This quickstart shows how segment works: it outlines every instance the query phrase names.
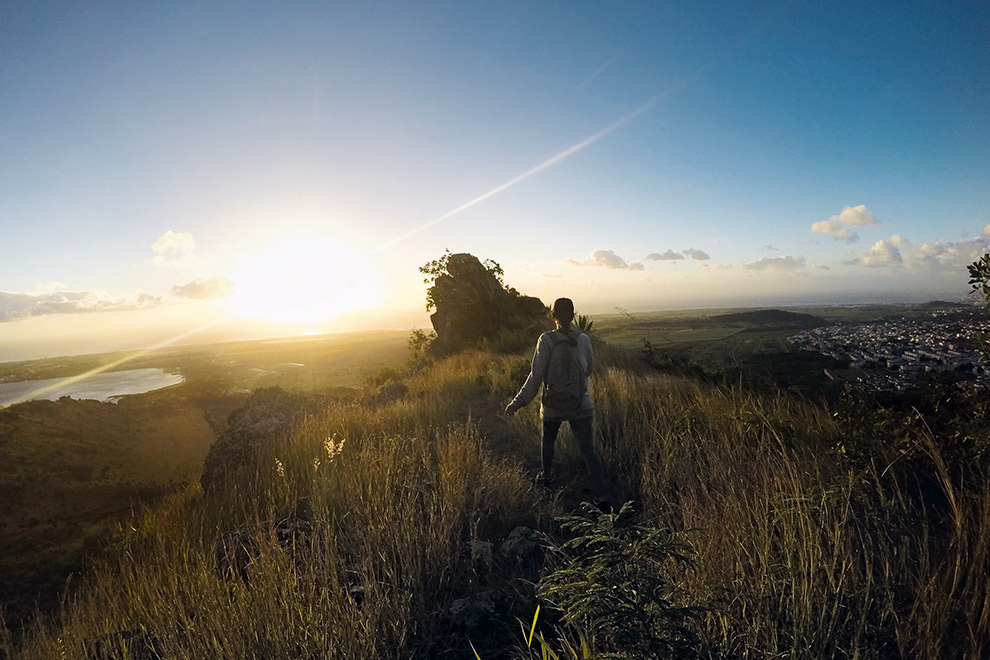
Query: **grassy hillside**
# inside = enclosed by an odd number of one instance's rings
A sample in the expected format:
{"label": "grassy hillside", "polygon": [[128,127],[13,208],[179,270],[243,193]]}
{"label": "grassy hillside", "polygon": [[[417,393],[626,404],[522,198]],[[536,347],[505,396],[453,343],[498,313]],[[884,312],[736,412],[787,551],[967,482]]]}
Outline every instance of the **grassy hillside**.
{"label": "grassy hillside", "polygon": [[[542,638],[566,657],[592,657],[609,651],[640,658],[669,642],[676,612],[694,612],[678,622],[694,641],[681,652],[700,657],[985,657],[990,650],[990,610],[986,600],[990,554],[990,471],[974,447],[987,445],[985,433],[954,444],[916,418],[869,416],[869,407],[829,410],[790,397],[711,386],[651,370],[632,358],[601,349],[602,368],[593,380],[598,441],[615,503],[634,500],[633,518],[585,516],[605,534],[598,546],[560,546],[575,530],[561,529],[559,516],[577,511],[586,486],[580,456],[564,434],[558,459],[566,476],[561,491],[548,492],[532,485],[537,466],[539,419],[535,405],[510,419],[498,414],[528,371],[528,357],[475,352],[454,356],[407,377],[408,396],[386,405],[335,402],[270,448],[238,490],[206,496],[195,485],[173,495],[124,529],[101,564],[92,569],[58,615],[35,625],[11,654],[12,658],[128,657],[123,648],[151,647],[168,658],[475,658],[469,640],[485,660],[517,653],[529,658],[513,616],[529,621],[539,603]],[[634,575],[621,584],[638,608],[615,609],[612,617],[596,615],[589,604],[622,569],[610,555],[638,562],[666,591],[644,591]],[[553,548],[542,570],[486,554],[521,524],[542,531]],[[501,613],[494,628],[467,625],[450,614],[463,596],[497,590]],[[545,580],[555,568],[557,579],[578,581],[567,566],[593,566],[579,577],[587,614],[555,610]],[[246,562],[215,552],[219,536],[239,531]],[[679,546],[693,563],[654,561],[644,547],[667,558]]]}
{"label": "grassy hillside", "polygon": [[32,401],[0,409],[0,539],[0,599],[8,625],[17,628],[19,622],[31,617],[38,608],[46,612],[57,606],[67,579],[81,571],[88,556],[101,551],[118,525],[129,520],[133,510],[198,481],[204,457],[233,410],[241,406],[254,388],[277,385],[294,392],[352,395],[371,371],[405,361],[407,333],[391,331],[239,342],[165,349],[151,353],[86,355],[0,364],[0,382],[72,376],[125,360],[115,368],[157,367],[177,371],[187,379],[183,384],[143,394],[123,397],[119,404],[84,400]]}
{"label": "grassy hillside", "polygon": [[29,617],[37,604],[44,610],[56,604],[67,575],[80,569],[86,556],[102,546],[112,524],[128,520],[132,508],[153,500],[197,478],[202,461],[215,434],[199,409],[189,406],[175,408],[129,400],[119,405],[67,399],[56,401],[32,401],[0,411],[0,493],[4,506],[0,518],[0,589],[10,622]]}

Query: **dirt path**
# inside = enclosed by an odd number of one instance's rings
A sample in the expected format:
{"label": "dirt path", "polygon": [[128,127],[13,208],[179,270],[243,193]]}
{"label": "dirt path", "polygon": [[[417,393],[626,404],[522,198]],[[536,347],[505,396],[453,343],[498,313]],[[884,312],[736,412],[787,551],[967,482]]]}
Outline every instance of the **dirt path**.
{"label": "dirt path", "polygon": [[[542,468],[541,455],[541,438],[538,430],[525,429],[518,423],[504,414],[502,406],[487,398],[473,401],[470,410],[471,420],[483,439],[483,446],[493,456],[519,464],[528,477],[535,482]],[[591,501],[593,497],[586,468],[581,460],[575,465],[572,459],[565,463],[560,457],[561,451],[572,449],[573,440],[565,423],[557,440],[557,457],[555,461],[555,476],[553,486],[546,490],[548,497],[556,498],[565,511],[577,511],[582,501]],[[610,466],[604,465],[607,478]]]}

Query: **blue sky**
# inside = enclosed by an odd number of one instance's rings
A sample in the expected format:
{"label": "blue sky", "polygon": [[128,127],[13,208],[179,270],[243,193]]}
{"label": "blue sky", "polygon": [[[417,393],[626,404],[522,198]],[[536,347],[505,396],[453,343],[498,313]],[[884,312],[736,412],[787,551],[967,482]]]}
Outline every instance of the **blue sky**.
{"label": "blue sky", "polygon": [[48,354],[147,342],[227,316],[255,318],[254,332],[275,331],[275,322],[316,330],[424,325],[424,287],[416,268],[450,248],[501,262],[510,285],[546,300],[570,294],[580,311],[959,298],[967,293],[965,266],[990,246],[990,6],[985,3],[504,2],[492,3],[6,3],[0,9],[0,344],[23,346],[42,337]]}

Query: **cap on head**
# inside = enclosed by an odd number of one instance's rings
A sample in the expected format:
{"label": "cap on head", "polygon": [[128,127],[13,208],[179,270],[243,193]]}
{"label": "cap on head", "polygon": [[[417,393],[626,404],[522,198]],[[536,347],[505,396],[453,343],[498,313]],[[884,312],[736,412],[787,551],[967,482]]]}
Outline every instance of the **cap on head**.
{"label": "cap on head", "polygon": [[568,298],[559,298],[555,300],[551,309],[551,314],[553,318],[565,324],[570,323],[574,317],[574,308],[572,300]]}

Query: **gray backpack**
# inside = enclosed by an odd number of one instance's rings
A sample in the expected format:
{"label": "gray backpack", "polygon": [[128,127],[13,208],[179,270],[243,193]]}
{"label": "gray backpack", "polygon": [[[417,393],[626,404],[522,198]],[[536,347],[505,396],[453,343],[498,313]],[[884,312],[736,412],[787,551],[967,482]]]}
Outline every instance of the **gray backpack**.
{"label": "gray backpack", "polygon": [[550,333],[551,350],[544,375],[544,389],[542,399],[543,405],[553,410],[568,413],[580,410],[584,397],[583,376],[581,364],[578,359],[578,340],[558,330]]}

